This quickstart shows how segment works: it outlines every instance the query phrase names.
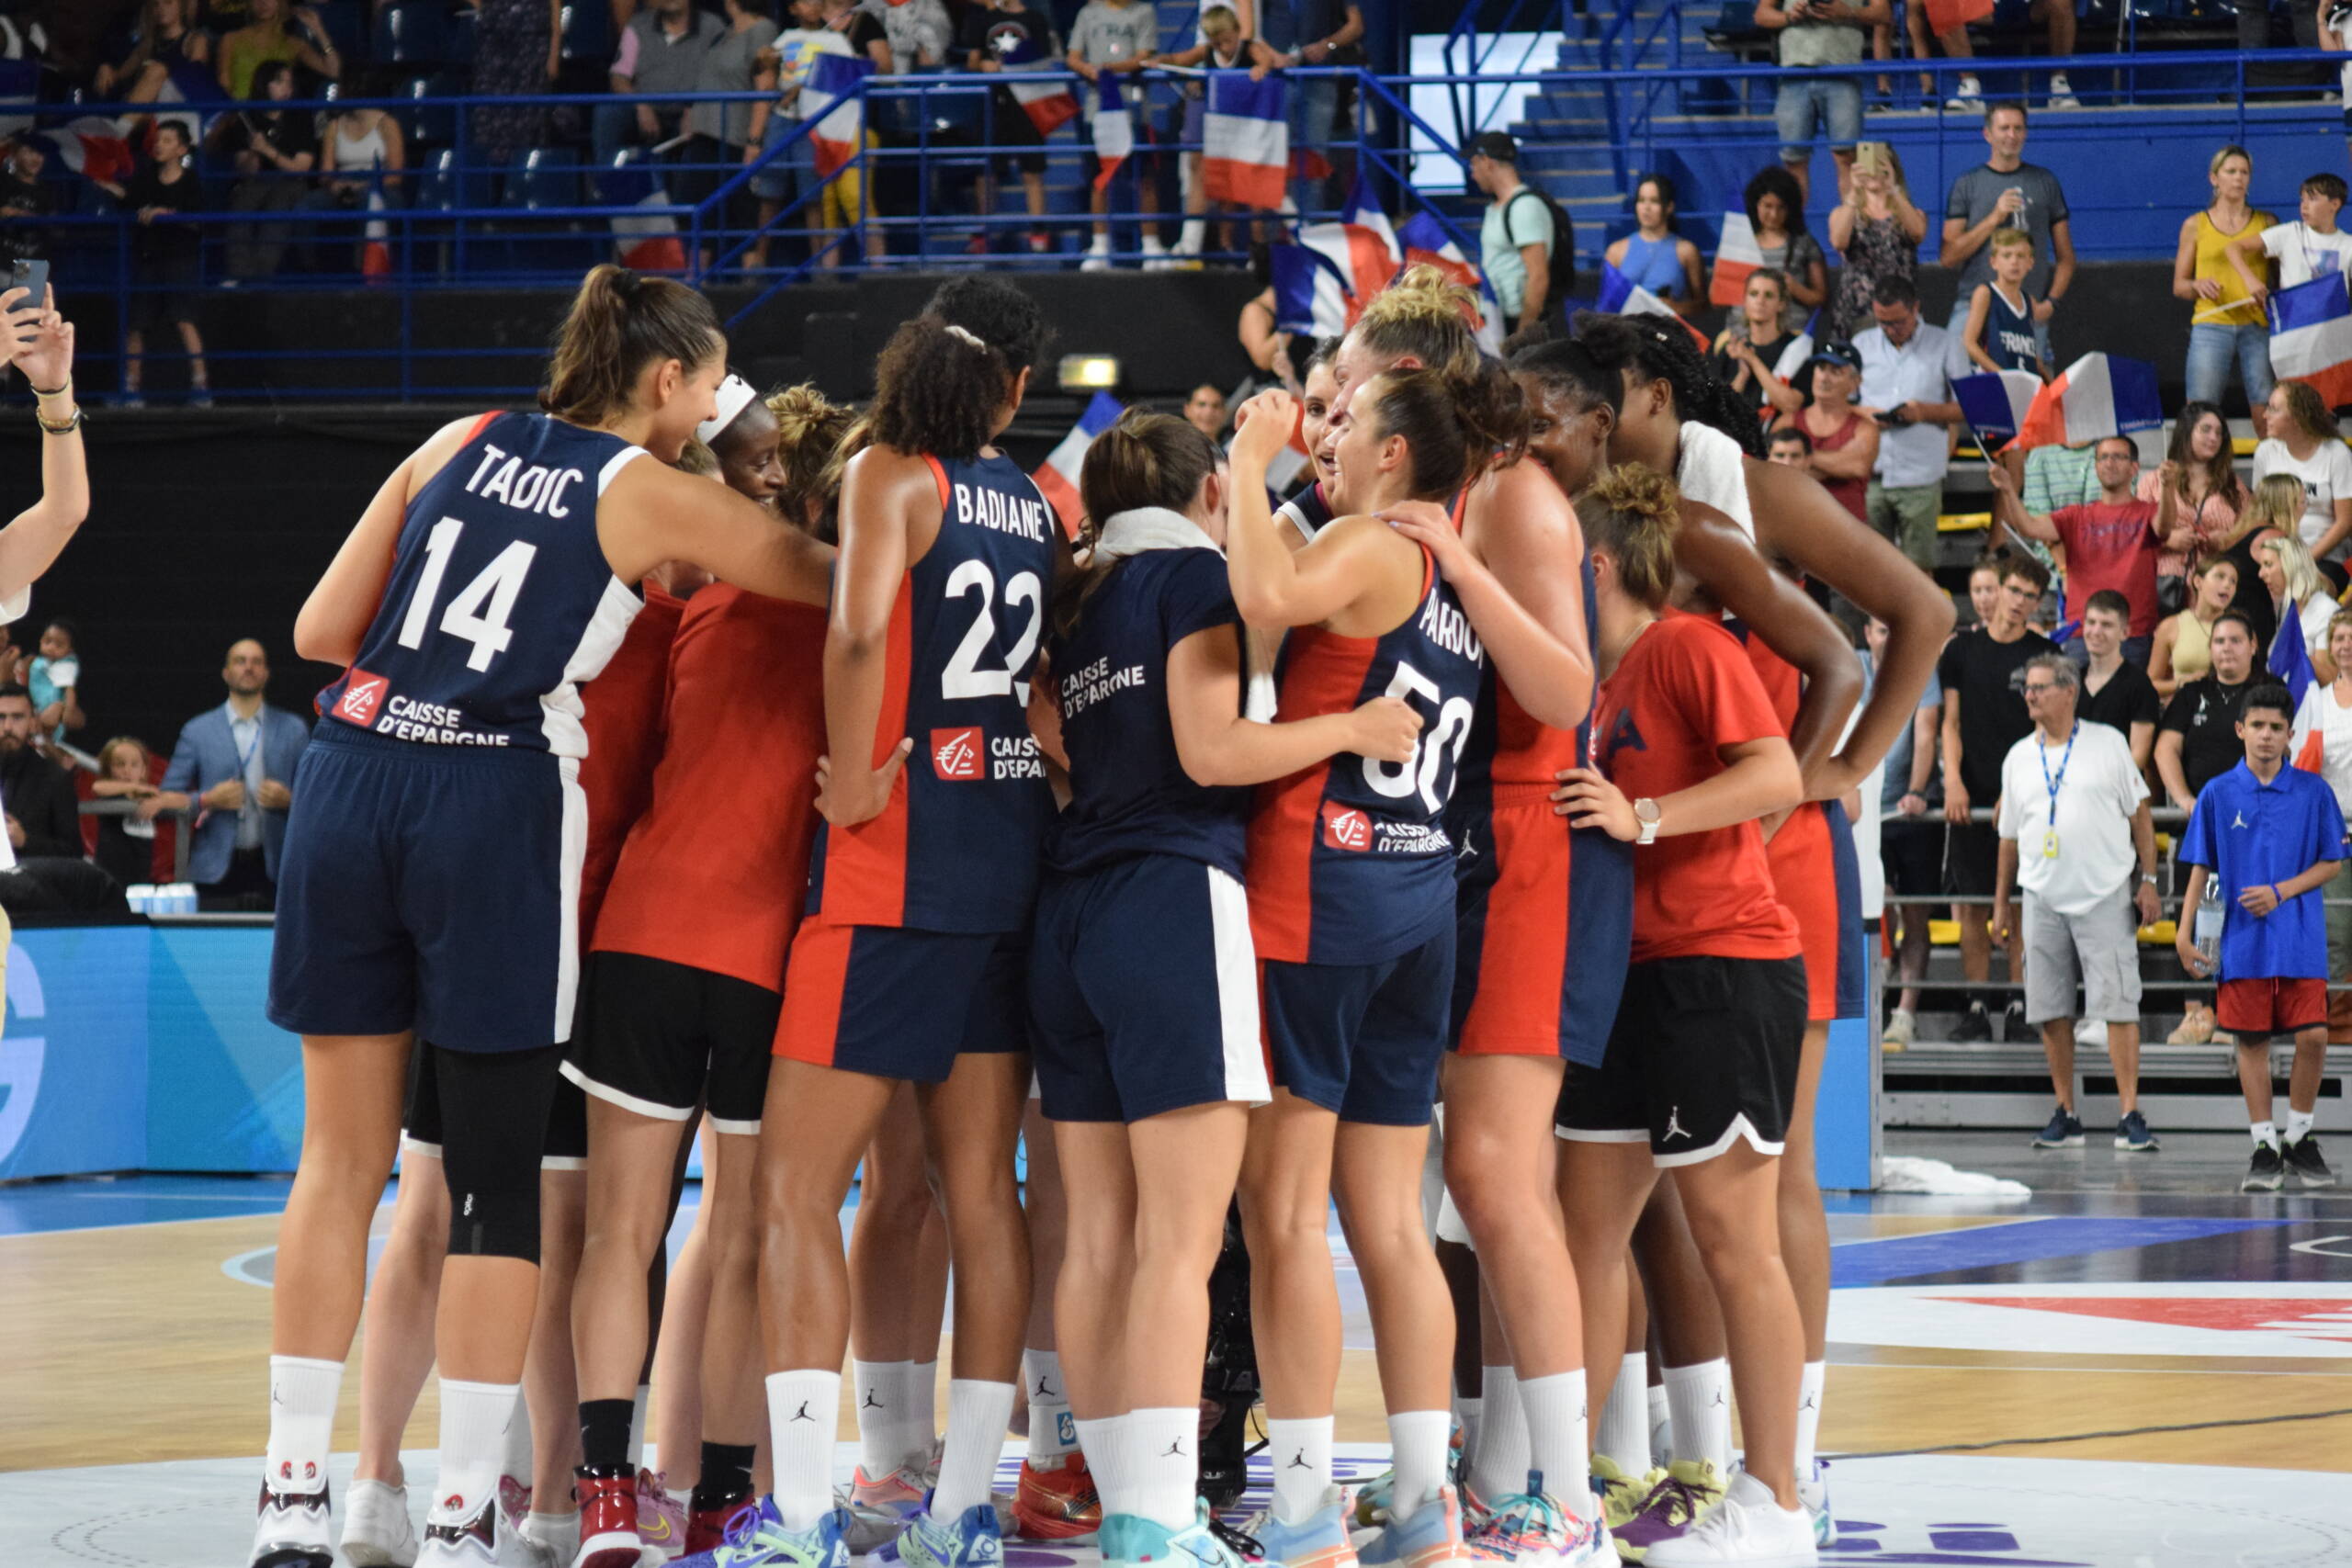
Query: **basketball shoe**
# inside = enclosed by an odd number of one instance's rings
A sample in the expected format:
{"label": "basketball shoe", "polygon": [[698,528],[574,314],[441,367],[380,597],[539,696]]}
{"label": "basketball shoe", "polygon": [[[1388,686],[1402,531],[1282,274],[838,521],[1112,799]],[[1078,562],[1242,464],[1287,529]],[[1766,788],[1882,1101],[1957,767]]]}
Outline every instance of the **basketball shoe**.
{"label": "basketball shoe", "polygon": [[1719,1504],[1725,1492],[1725,1480],[1711,1461],[1675,1461],[1643,1499],[1635,1517],[1614,1535],[1619,1556],[1631,1562],[1644,1562],[1650,1549],[1686,1533]]}
{"label": "basketball shoe", "polygon": [[517,1529],[501,1498],[492,1495],[469,1515],[458,1516],[437,1506],[429,1512],[415,1568],[548,1568],[550,1558]]}
{"label": "basketball shoe", "polygon": [[669,1493],[664,1474],[640,1467],[637,1479],[638,1527],[646,1562],[673,1559],[684,1553],[688,1524],[686,1509]]}
{"label": "basketball shoe", "polygon": [[1693,1525],[1672,1539],[1659,1540],[1647,1551],[1647,1568],[1708,1568],[1719,1564],[1739,1564],[1743,1568],[1815,1568],[1818,1559],[1814,1526],[1804,1506],[1783,1510],[1769,1488],[1744,1471],[1736,1474],[1718,1503]]}
{"label": "basketball shoe", "polygon": [[728,1530],[739,1516],[748,1512],[757,1512],[757,1499],[751,1492],[713,1502],[706,1501],[698,1486],[689,1502],[684,1548],[688,1556],[713,1551],[724,1541]]}
{"label": "basketball shoe", "polygon": [[571,1568],[639,1568],[644,1558],[637,1472],[626,1466],[610,1468],[582,1466],[575,1471],[575,1494],[580,1502],[581,1542]]}
{"label": "basketball shoe", "polygon": [[1598,1518],[1586,1519],[1566,1508],[1558,1498],[1544,1491],[1542,1472],[1530,1472],[1528,1493],[1500,1498],[1466,1540],[1466,1553],[1476,1563],[1521,1563],[1525,1568],[1578,1568],[1605,1560],[1610,1550],[1607,1534]]}
{"label": "basketball shoe", "polygon": [[1464,1529],[1464,1506],[1459,1488],[1450,1483],[1440,1488],[1438,1495],[1417,1508],[1409,1518],[1400,1521],[1392,1515],[1375,1536],[1359,1548],[1359,1561],[1368,1568],[1396,1565],[1399,1568],[1463,1568],[1473,1561],[1467,1552]]}
{"label": "basketball shoe", "polygon": [[850,1568],[851,1553],[843,1537],[850,1521],[846,1511],[838,1507],[822,1517],[811,1529],[796,1532],[786,1529],[772,1497],[762,1499],[756,1506],[740,1509],[728,1524],[722,1542],[711,1551],[682,1558],[678,1568]]}
{"label": "basketball shoe", "polygon": [[266,1478],[260,1491],[250,1568],[333,1568],[334,1551],[331,1529],[332,1505],[328,1488],[322,1481],[315,1493],[283,1493],[273,1490]]}
{"label": "basketball shoe", "polygon": [[1800,1475],[1798,1481],[1799,1498],[1812,1520],[1816,1546],[1825,1548],[1837,1543],[1837,1529],[1831,1508],[1826,1475],[1828,1461],[1815,1460],[1811,1476]]}
{"label": "basketball shoe", "polygon": [[1246,1568],[1247,1562],[1217,1528],[1205,1501],[1197,1499],[1194,1522],[1182,1529],[1171,1530],[1151,1520],[1129,1514],[1106,1517],[1100,1532],[1103,1568],[1140,1568],[1144,1564],[1180,1564],[1198,1568]]}
{"label": "basketball shoe", "polygon": [[998,1568],[1003,1562],[1002,1536],[999,1518],[992,1502],[974,1505],[952,1520],[943,1521],[933,1517],[927,1506],[911,1515],[897,1542],[898,1556],[906,1568]]}
{"label": "basketball shoe", "polygon": [[356,1568],[412,1568],[420,1551],[404,1488],[372,1480],[355,1480],[346,1495],[341,1548],[346,1561]]}
{"label": "basketball shoe", "polygon": [[1082,1452],[1072,1452],[1041,1468],[1026,1459],[1023,1462],[1012,1508],[1013,1534],[1027,1540],[1060,1541],[1079,1546],[1095,1541],[1102,1521],[1101,1499]]}
{"label": "basketball shoe", "polygon": [[869,1477],[861,1465],[854,1471],[853,1483],[842,1500],[849,1520],[842,1529],[848,1551],[854,1555],[866,1556],[897,1539],[910,1518],[922,1508],[927,1490],[924,1473],[912,1466],[903,1466],[878,1478]]}
{"label": "basketball shoe", "polygon": [[1291,1525],[1280,1521],[1270,1508],[1257,1515],[1242,1527],[1243,1533],[1256,1541],[1261,1549],[1256,1555],[1272,1568],[1355,1568],[1359,1560],[1347,1526],[1353,1516],[1353,1501],[1346,1489],[1334,1484],[1326,1491],[1321,1506],[1305,1520]]}
{"label": "basketball shoe", "polygon": [[1664,1470],[1654,1470],[1637,1478],[1628,1478],[1612,1459],[1604,1454],[1595,1453],[1591,1461],[1590,1485],[1600,1506],[1602,1526],[1613,1536],[1638,1515],[1641,1504],[1657,1483],[1666,1478]]}

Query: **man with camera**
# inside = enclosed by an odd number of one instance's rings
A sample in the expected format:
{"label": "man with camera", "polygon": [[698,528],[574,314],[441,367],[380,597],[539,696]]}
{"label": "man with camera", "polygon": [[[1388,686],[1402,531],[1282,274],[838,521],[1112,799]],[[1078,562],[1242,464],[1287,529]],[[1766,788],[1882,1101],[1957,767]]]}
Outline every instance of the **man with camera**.
{"label": "man with camera", "polygon": [[1881,279],[1873,292],[1872,314],[1878,324],[1855,335],[1852,345],[1862,360],[1859,412],[1883,428],[1879,454],[1867,493],[1867,520],[1924,570],[1932,571],[1943,485],[1951,447],[1947,429],[1962,419],[1949,382],[1970,370],[1954,334],[1921,321],[1917,287],[1908,276],[1893,276]]}

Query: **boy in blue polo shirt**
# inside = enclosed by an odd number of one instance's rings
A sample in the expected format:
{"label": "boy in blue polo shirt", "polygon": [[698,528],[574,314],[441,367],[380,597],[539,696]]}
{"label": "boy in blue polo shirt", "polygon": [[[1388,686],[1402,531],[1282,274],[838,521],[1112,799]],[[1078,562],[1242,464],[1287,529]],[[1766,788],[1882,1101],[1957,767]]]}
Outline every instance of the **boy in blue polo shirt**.
{"label": "boy in blue polo shirt", "polygon": [[[2225,915],[2220,948],[2219,1026],[2236,1036],[2238,1073],[2248,1108],[2255,1147],[2242,1191],[2278,1191],[2291,1172],[2305,1189],[2335,1185],[2312,1131],[2327,1043],[2326,947],[2322,895],[2345,856],[2346,823],[2330,787],[2320,776],[2285,765],[2295,705],[2285,686],[2266,682],[2246,694],[2237,724],[2245,759],[2201,791],[2181,844],[2179,860],[2193,868],[2186,891],[2176,949],[2191,974],[2202,978],[2211,968],[2194,944],[2194,918],[2210,875],[2221,878]],[[2296,1039],[2284,1144],[2273,1125],[2269,1036],[2290,1031]]]}

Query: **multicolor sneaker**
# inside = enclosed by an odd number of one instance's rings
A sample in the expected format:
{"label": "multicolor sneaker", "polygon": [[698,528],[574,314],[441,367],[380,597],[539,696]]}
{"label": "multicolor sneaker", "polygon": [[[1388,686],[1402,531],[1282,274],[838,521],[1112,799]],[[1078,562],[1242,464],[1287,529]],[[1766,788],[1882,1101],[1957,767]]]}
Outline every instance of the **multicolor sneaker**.
{"label": "multicolor sneaker", "polygon": [[332,1507],[328,1488],[322,1481],[316,1492],[297,1494],[274,1491],[266,1479],[259,1495],[250,1568],[332,1568],[334,1554],[330,1525]]}
{"label": "multicolor sneaker", "polygon": [[405,1489],[375,1480],[355,1480],[346,1495],[341,1548],[345,1560],[356,1568],[409,1568],[415,1562],[419,1549]]}
{"label": "multicolor sneaker", "polygon": [[846,1511],[836,1507],[809,1529],[797,1532],[786,1529],[772,1497],[762,1499],[757,1506],[740,1510],[729,1523],[723,1540],[715,1550],[681,1559],[677,1568],[850,1568],[851,1554],[843,1537],[850,1522]]}
{"label": "multicolor sneaker", "polygon": [[1618,1553],[1626,1562],[1644,1562],[1650,1549],[1684,1535],[1717,1506],[1725,1493],[1726,1481],[1710,1460],[1676,1461],[1644,1497],[1635,1517],[1614,1534]]}
{"label": "multicolor sneaker", "polygon": [[922,1509],[928,1489],[923,1473],[911,1466],[902,1466],[877,1479],[868,1475],[861,1465],[854,1471],[853,1482],[845,1494],[837,1494],[851,1521],[842,1530],[849,1551],[857,1556],[868,1555],[897,1539],[910,1518]]}
{"label": "multicolor sneaker", "polygon": [[582,1466],[575,1470],[574,1493],[580,1503],[581,1543],[571,1568],[639,1568],[643,1560],[637,1472],[626,1466],[607,1468]]}
{"label": "multicolor sneaker", "polygon": [[[1354,1512],[1355,1524],[1360,1528],[1374,1528],[1385,1523],[1389,1512],[1395,1480],[1394,1468],[1384,1472],[1357,1490]],[[1448,1479],[1458,1487],[1464,1485],[1468,1468],[1464,1429],[1457,1419],[1452,1427],[1448,1456]]]}
{"label": "multicolor sneaker", "polygon": [[1045,1469],[1025,1459],[1023,1462],[1012,1508],[1013,1534],[1027,1540],[1060,1541],[1075,1545],[1094,1543],[1102,1522],[1102,1508],[1099,1495],[1083,1453],[1074,1451],[1057,1460],[1047,1460]]}
{"label": "multicolor sneaker", "polygon": [[1712,1568],[1720,1564],[1737,1564],[1744,1568],[1814,1568],[1818,1562],[1813,1525],[1804,1507],[1781,1509],[1770,1490],[1755,1477],[1743,1472],[1736,1476],[1719,1502],[1703,1517],[1673,1539],[1659,1540],[1645,1559],[1650,1568]]}
{"label": "multicolor sneaker", "polygon": [[931,1515],[928,1504],[908,1519],[904,1531],[898,1537],[897,1553],[904,1568],[1001,1568],[1004,1555],[999,1517],[991,1502],[970,1506],[952,1520],[943,1522]]}
{"label": "multicolor sneaker", "polygon": [[1664,1470],[1653,1470],[1638,1477],[1628,1477],[1611,1457],[1596,1452],[1591,1461],[1590,1486],[1599,1504],[1602,1525],[1612,1536],[1635,1517],[1648,1492],[1666,1476]]}
{"label": "multicolor sneaker", "polygon": [[1827,1461],[1815,1460],[1810,1477],[1800,1475],[1797,1483],[1800,1500],[1811,1518],[1816,1547],[1826,1548],[1836,1544],[1838,1539],[1836,1523],[1832,1515],[1826,1478]]}
{"label": "multicolor sneaker", "polygon": [[1195,1563],[1200,1568],[1248,1568],[1248,1563],[1219,1529],[1205,1501],[1197,1499],[1193,1524],[1175,1531],[1133,1514],[1105,1517],[1100,1530],[1102,1568],[1140,1568],[1144,1564]]}
{"label": "multicolor sneaker", "polygon": [[458,1515],[444,1505],[429,1510],[415,1568],[542,1568],[548,1559],[536,1544],[525,1539],[516,1529],[502,1498],[492,1495],[469,1515]]}
{"label": "multicolor sneaker", "polygon": [[1599,1520],[1582,1518],[1564,1506],[1558,1498],[1543,1491],[1542,1472],[1530,1472],[1528,1492],[1503,1497],[1465,1541],[1467,1555],[1476,1563],[1520,1563],[1524,1568],[1563,1568],[1602,1561],[1609,1550],[1608,1538]]}
{"label": "multicolor sneaker", "polygon": [[1253,1516],[1242,1528],[1242,1533],[1253,1540],[1261,1550],[1256,1555],[1268,1564],[1287,1568],[1356,1568],[1358,1557],[1347,1527],[1355,1511],[1347,1489],[1334,1484],[1327,1490],[1320,1506],[1305,1520],[1290,1525],[1276,1519],[1271,1508]]}
{"label": "multicolor sneaker", "polygon": [[677,1558],[686,1551],[687,1510],[667,1489],[665,1474],[640,1467],[637,1479],[638,1522],[647,1563]]}
{"label": "multicolor sneaker", "polygon": [[1465,1568],[1470,1562],[1464,1532],[1464,1503],[1458,1487],[1449,1484],[1441,1487],[1438,1495],[1416,1509],[1410,1517],[1400,1522],[1392,1517],[1374,1538],[1359,1549],[1359,1560],[1369,1568],[1393,1564],[1400,1568]]}

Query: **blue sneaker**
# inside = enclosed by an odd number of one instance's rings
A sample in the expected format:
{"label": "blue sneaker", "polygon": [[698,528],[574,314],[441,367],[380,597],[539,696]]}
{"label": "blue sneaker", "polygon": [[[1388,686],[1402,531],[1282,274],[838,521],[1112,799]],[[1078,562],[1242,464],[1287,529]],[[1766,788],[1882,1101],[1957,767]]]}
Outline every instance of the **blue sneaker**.
{"label": "blue sneaker", "polygon": [[1147,1563],[1158,1568],[1251,1568],[1218,1529],[1205,1501],[1197,1499],[1194,1523],[1175,1531],[1147,1518],[1131,1515],[1106,1515],[1100,1529],[1099,1544],[1103,1568],[1140,1568]]}
{"label": "blue sneaker", "polygon": [[1002,1533],[999,1517],[991,1502],[971,1506],[952,1521],[941,1523],[926,1508],[910,1516],[896,1544],[899,1561],[909,1568],[996,1568],[1003,1562]]}
{"label": "blue sneaker", "polygon": [[1605,1561],[1612,1556],[1608,1536],[1598,1517],[1582,1517],[1544,1489],[1542,1473],[1530,1472],[1528,1492],[1501,1498],[1466,1540],[1466,1555],[1480,1564],[1518,1564],[1521,1568],[1564,1568]]}
{"label": "blue sneaker", "polygon": [[1816,1548],[1825,1548],[1837,1544],[1837,1529],[1832,1513],[1826,1474],[1829,1465],[1826,1461],[1815,1460],[1810,1478],[1801,1475],[1798,1481],[1798,1490],[1801,1501],[1812,1520]]}
{"label": "blue sneaker", "polygon": [[1334,1485],[1327,1490],[1321,1506],[1303,1522],[1286,1525],[1276,1518],[1270,1508],[1254,1517],[1241,1528],[1261,1548],[1259,1555],[1270,1568],[1356,1568],[1358,1558],[1350,1538],[1349,1522],[1353,1514],[1353,1503],[1346,1489]]}
{"label": "blue sneaker", "polygon": [[845,1511],[837,1508],[828,1513],[810,1529],[795,1532],[785,1529],[773,1496],[762,1498],[757,1507],[741,1510],[729,1524],[723,1542],[713,1551],[679,1559],[673,1568],[850,1568],[852,1557],[842,1537],[852,1522]]}
{"label": "blue sneaker", "polygon": [[1463,1509],[1458,1488],[1451,1484],[1442,1486],[1437,1496],[1423,1503],[1409,1518],[1400,1522],[1392,1517],[1359,1552],[1360,1562],[1378,1568],[1459,1568],[1469,1562],[1463,1529]]}

